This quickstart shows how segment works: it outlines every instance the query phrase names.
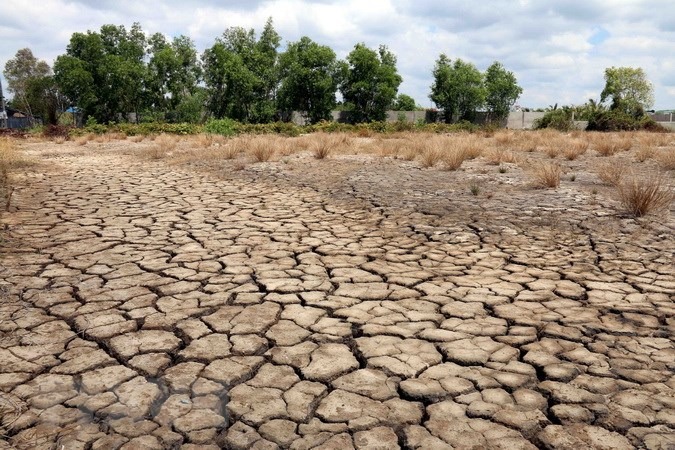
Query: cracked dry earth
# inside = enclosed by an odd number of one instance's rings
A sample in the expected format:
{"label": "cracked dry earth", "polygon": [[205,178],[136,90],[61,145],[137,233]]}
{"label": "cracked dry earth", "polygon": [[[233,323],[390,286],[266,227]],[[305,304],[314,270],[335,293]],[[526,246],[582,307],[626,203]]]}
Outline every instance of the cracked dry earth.
{"label": "cracked dry earth", "polygon": [[[52,168],[32,176],[15,198],[16,210],[2,217],[10,232],[2,250],[3,299],[0,308],[0,448],[111,449],[275,449],[449,449],[453,448],[552,449],[675,449],[675,322],[672,218],[643,228],[619,217],[593,214],[601,207],[561,198],[562,207],[575,211],[569,220],[561,213],[561,223],[536,224],[552,194],[515,191],[489,208],[492,215],[471,210],[475,200],[447,201],[447,211],[434,216],[396,204],[417,201],[392,185],[369,196],[366,191],[383,184],[381,171],[359,166],[343,191],[245,171],[221,178],[113,152],[71,153],[50,162]],[[341,162],[311,162],[304,175],[310,179],[319,164],[334,165],[339,176]]]}

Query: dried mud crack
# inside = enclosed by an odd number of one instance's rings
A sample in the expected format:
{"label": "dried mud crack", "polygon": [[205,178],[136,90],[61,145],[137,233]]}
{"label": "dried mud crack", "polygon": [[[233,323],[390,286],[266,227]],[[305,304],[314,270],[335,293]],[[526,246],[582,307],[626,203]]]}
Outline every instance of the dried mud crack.
{"label": "dried mud crack", "polygon": [[321,181],[331,161],[315,163],[300,177],[262,171],[236,172],[217,177],[114,152],[72,153],[18,190],[13,211],[1,217],[10,234],[1,242],[0,357],[0,448],[126,449],[207,448],[376,449],[529,448],[675,449],[675,247],[673,218],[643,228],[619,217],[606,217],[571,196],[560,198],[542,192],[534,205],[525,201],[531,193],[514,191],[479,202],[442,193],[430,175],[397,166],[388,171],[335,161],[335,181]]}

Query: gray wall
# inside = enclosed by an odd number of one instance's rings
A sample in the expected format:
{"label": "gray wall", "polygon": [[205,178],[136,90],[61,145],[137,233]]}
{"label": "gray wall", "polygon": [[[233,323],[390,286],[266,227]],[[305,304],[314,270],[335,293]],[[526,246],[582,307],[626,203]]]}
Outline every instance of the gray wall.
{"label": "gray wall", "polygon": [[[421,120],[427,123],[442,121],[442,113],[426,110],[424,111],[387,111],[386,122],[396,122],[401,118],[410,123],[416,123]],[[545,112],[540,112],[512,111],[502,125],[510,129],[533,129],[535,120],[544,116]],[[675,131],[675,114],[670,113],[666,114],[652,114],[652,118],[665,127]],[[350,113],[347,111],[332,111],[332,120],[341,123],[350,123]],[[299,112],[295,111],[290,114],[290,119],[294,124],[302,125],[306,124],[305,117]],[[478,112],[474,123],[481,124],[486,123],[488,118],[486,113]],[[585,121],[574,121],[575,127],[584,131],[589,122]]]}

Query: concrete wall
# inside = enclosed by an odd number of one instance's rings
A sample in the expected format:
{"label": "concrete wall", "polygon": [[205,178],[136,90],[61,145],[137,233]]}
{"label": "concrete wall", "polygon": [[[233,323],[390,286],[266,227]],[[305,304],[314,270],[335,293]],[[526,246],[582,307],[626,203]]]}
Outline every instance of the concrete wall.
{"label": "concrete wall", "polygon": [[[396,122],[403,118],[405,122],[412,123],[417,123],[422,120],[426,123],[431,123],[438,122],[443,120],[442,113],[435,111],[425,110],[423,111],[387,111],[387,122]],[[536,120],[542,118],[546,112],[541,112],[511,111],[507,119],[501,125],[511,129],[532,129]],[[652,117],[665,127],[675,131],[675,115],[669,114],[652,115]],[[332,120],[341,123],[350,123],[350,111],[332,111]],[[306,121],[304,115],[299,112],[295,111],[290,114],[289,120],[299,125],[305,125]],[[474,121],[477,124],[485,124],[488,120],[487,114],[482,112],[478,112]],[[588,121],[574,121],[575,128],[583,130],[587,127]]]}

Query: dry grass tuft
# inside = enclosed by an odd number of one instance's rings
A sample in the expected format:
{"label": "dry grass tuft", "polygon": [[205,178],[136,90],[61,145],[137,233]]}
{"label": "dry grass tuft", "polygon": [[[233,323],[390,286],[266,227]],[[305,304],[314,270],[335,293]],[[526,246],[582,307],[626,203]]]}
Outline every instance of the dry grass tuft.
{"label": "dry grass tuft", "polygon": [[201,147],[207,148],[213,145],[214,141],[214,135],[212,134],[200,134],[195,137],[196,144]]}
{"label": "dry grass tuft", "polygon": [[493,138],[496,144],[501,147],[511,147],[516,140],[516,134],[511,131],[499,131],[494,134]]}
{"label": "dry grass tuft", "polygon": [[643,162],[649,159],[653,159],[656,154],[656,148],[648,145],[643,145],[635,152],[635,157],[638,162]]}
{"label": "dry grass tuft", "polygon": [[463,154],[465,159],[474,159],[482,155],[484,146],[484,141],[473,135],[463,137],[458,139],[457,146],[461,150]]}
{"label": "dry grass tuft", "polygon": [[619,151],[619,147],[617,144],[617,142],[610,138],[602,140],[596,140],[594,144],[595,150],[602,156],[612,156]]}
{"label": "dry grass tuft", "polygon": [[427,168],[435,166],[439,161],[441,161],[444,155],[442,150],[436,146],[432,145],[428,145],[421,153],[421,163],[423,167]]}
{"label": "dry grass tuft", "polygon": [[168,135],[164,135],[164,134],[155,139],[155,144],[148,148],[143,153],[146,157],[152,160],[157,160],[162,159],[169,155],[176,148],[177,142],[176,138]]}
{"label": "dry grass tuft", "polygon": [[576,160],[580,156],[586,153],[590,145],[588,141],[584,139],[575,139],[567,144],[564,148],[563,153],[567,160]]}
{"label": "dry grass tuft", "polygon": [[54,141],[55,143],[60,145],[66,142],[66,138],[62,136],[60,136],[54,139]]}
{"label": "dry grass tuft", "polygon": [[559,186],[562,173],[560,165],[554,163],[545,162],[541,163],[537,163],[533,165],[531,170],[534,181],[534,186],[542,188],[556,188]]}
{"label": "dry grass tuft", "polygon": [[451,171],[457,170],[468,157],[468,153],[461,147],[456,147],[458,148],[453,148],[445,152],[442,157],[443,165],[443,169]]}
{"label": "dry grass tuft", "polygon": [[311,146],[312,153],[315,159],[325,159],[342,143],[348,142],[348,138],[344,136],[335,136],[325,133],[319,133],[314,136]]}
{"label": "dry grass tuft", "polygon": [[656,157],[657,160],[662,168],[666,170],[675,170],[675,148],[666,148],[668,149],[661,150]]}
{"label": "dry grass tuft", "polygon": [[514,152],[501,148],[494,148],[487,153],[485,157],[486,157],[488,164],[495,165],[499,165],[503,163],[517,163],[518,159]]}
{"label": "dry grass tuft", "polygon": [[618,186],[622,181],[628,171],[628,167],[624,161],[616,160],[611,160],[597,166],[596,173],[602,182],[605,184],[613,186]]}
{"label": "dry grass tuft", "polygon": [[262,136],[258,136],[251,139],[248,144],[250,153],[253,158],[255,162],[266,162],[270,160],[274,156],[276,151],[275,144],[277,144],[274,139],[267,137]]}
{"label": "dry grass tuft", "polygon": [[632,215],[636,217],[641,217],[651,213],[663,211],[667,211],[675,200],[675,193],[667,181],[664,174],[658,174],[657,176],[641,177],[633,176],[629,177],[626,181],[618,185],[619,198],[624,208]]}
{"label": "dry grass tuft", "polygon": [[134,135],[136,136],[132,136],[130,139],[132,142],[137,143],[143,141],[145,137],[142,135]]}
{"label": "dry grass tuft", "polygon": [[5,210],[9,209],[14,188],[11,184],[11,175],[14,169],[24,166],[28,163],[20,156],[13,143],[10,139],[0,138],[0,199]]}

